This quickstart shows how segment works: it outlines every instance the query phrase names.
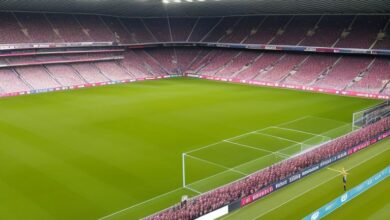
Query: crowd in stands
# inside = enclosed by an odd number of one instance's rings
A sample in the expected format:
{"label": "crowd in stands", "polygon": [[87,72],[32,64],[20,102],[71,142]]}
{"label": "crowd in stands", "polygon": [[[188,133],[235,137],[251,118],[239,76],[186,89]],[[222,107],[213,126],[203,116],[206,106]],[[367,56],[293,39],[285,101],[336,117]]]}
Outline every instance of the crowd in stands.
{"label": "crowd in stands", "polygon": [[[36,52],[26,51],[0,54],[0,66],[3,70],[4,79],[9,79],[0,85],[0,93],[15,92],[27,86],[36,89],[34,85],[18,86],[24,83],[28,85],[28,80],[22,80],[26,74],[24,69],[35,65],[34,72],[41,72],[32,76],[50,75],[41,79],[30,79],[37,81],[53,78],[65,74],[56,73],[63,69],[71,75],[78,75],[64,82],[55,79],[56,83],[50,83],[46,85],[57,86],[71,86],[70,82],[79,83],[83,82],[92,83],[163,76],[171,74],[195,74],[226,79],[251,81],[256,82],[283,83],[288,85],[307,86],[343,91],[362,92],[377,94],[390,95],[389,89],[390,75],[390,62],[386,57],[370,56],[349,56],[318,54],[306,54],[282,52],[242,50],[222,49],[172,47],[174,48],[155,48],[123,50],[119,49],[96,49],[89,52],[85,49],[79,51],[71,50],[48,52]],[[66,65],[70,67],[51,68],[50,65]],[[73,67],[78,66],[81,71]],[[16,83],[10,79],[17,79]]]}
{"label": "crowd in stands", "polygon": [[330,15],[292,16],[251,16],[215,17],[183,18],[124,18],[94,15],[76,15],[68,14],[8,12],[0,12],[0,44],[44,43],[83,42],[115,42],[119,44],[130,44],[160,42],[210,42],[256,44],[290,45],[330,47],[390,49],[390,36],[388,28],[390,20],[390,16],[380,15],[334,16]]}
{"label": "crowd in stands", "polygon": [[[148,53],[143,50],[131,50],[127,51],[123,50],[88,50],[80,52],[76,50],[68,51],[62,51],[58,50],[54,52],[36,52],[28,51],[16,53],[5,53],[0,55],[0,95],[9,93],[24,92],[36,90],[54,89],[59,87],[76,86],[93,83],[104,83],[121,80],[128,80],[143,79],[151,77],[164,76],[174,72],[166,70],[163,66],[173,62],[174,57],[162,59],[160,62],[156,60],[160,57],[152,52]],[[171,64],[168,68],[173,68]]]}
{"label": "crowd in stands", "polygon": [[[134,79],[174,74],[191,73],[228,79],[288,84],[346,91],[356,91],[377,94],[389,95],[389,62],[384,58],[374,62],[374,56],[360,57],[333,55],[296,54],[285,52],[266,52],[195,48],[150,48],[137,50],[119,51],[119,58],[113,53],[87,52],[76,54],[52,54],[45,56],[41,54],[24,54],[4,56],[0,52],[0,68],[4,68],[3,72],[4,78],[9,80],[0,84],[0,93],[14,92],[26,88],[35,89],[34,84],[29,85],[28,80],[24,80],[23,67],[35,66],[34,71],[41,74],[30,74],[36,76],[44,75],[45,79],[54,78],[55,83],[49,82],[43,85],[69,85],[73,83]],[[304,45],[310,46],[390,49],[390,16],[380,15],[333,16],[329,15],[293,16],[254,16],[171,18],[129,18],[93,15],[83,15],[15,12],[0,12],[0,46],[5,44],[42,43],[113,42],[120,44],[132,44],[158,42],[210,42],[256,44]],[[57,79],[59,68],[74,76],[64,82]],[[91,73],[85,78],[72,66],[80,62],[83,74],[88,67]],[[49,65],[61,65],[70,67],[50,68]],[[37,82],[43,79],[30,79]],[[11,79],[18,79],[16,84]],[[49,74],[48,78],[44,73]]]}
{"label": "crowd in stands", "polygon": [[385,57],[365,56],[349,56],[314,54],[303,54],[280,52],[263,52],[243,51],[216,49],[214,50],[202,50],[202,56],[197,56],[188,68],[188,73],[222,78],[227,79],[277,83],[281,83],[300,86],[309,86],[327,89],[332,89],[342,91],[366,92],[372,94],[378,94],[389,95],[388,90],[384,89],[390,80],[390,60]]}
{"label": "crowd in stands", "polygon": [[322,145],[312,150],[283,161],[277,164],[273,165],[243,179],[212,191],[201,195],[152,216],[146,219],[151,220],[191,220],[208,213],[221,207],[259,191],[277,182],[304,170],[341,152],[373,139],[390,129],[390,118],[385,118],[375,123],[367,126],[349,134]]}
{"label": "crowd in stands", "polygon": [[[118,51],[88,52],[41,54],[8,54],[0,53],[0,94],[46,89],[85,84],[137,79],[187,73],[241,80],[280,83],[336,89],[345,91],[350,90],[390,95],[390,63],[389,59],[372,56],[354,56],[302,54],[283,52],[256,51],[201,48],[152,48],[146,49],[125,49]],[[0,12],[0,45],[13,44],[38,43],[114,42],[120,44],[133,44],[157,42],[206,42],[334,47],[390,49],[390,16],[379,15],[375,16],[360,15],[354,16],[270,16],[179,18],[124,18],[95,15],[76,15],[9,12]],[[303,170],[344,150],[366,141],[390,129],[390,118],[385,118],[380,121],[307,152],[260,171],[242,180],[197,197],[153,216],[148,219],[152,220],[193,219],[263,189],[269,185]]]}

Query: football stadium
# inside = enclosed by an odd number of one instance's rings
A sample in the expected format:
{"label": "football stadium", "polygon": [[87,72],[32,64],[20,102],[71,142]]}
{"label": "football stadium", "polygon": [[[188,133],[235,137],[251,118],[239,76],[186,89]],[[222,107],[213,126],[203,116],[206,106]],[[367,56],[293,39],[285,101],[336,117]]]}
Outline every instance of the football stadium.
{"label": "football stadium", "polygon": [[0,1],[0,220],[198,220],[358,219],[383,220],[390,219],[390,92],[390,1],[372,0],[358,1],[312,0],[39,0]]}

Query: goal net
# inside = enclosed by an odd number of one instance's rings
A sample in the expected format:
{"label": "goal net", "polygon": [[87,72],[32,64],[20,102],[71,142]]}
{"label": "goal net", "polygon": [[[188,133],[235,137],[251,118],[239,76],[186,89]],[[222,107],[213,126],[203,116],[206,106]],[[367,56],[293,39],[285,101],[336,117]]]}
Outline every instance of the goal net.
{"label": "goal net", "polygon": [[353,123],[352,125],[354,130],[361,128],[376,122],[383,118],[388,117],[390,116],[390,101],[386,101],[382,103],[373,107],[357,112],[353,114]]}

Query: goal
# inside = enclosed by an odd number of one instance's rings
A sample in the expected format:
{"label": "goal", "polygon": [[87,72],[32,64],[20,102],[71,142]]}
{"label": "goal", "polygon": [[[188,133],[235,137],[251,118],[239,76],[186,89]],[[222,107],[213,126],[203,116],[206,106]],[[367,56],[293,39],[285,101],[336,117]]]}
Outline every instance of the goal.
{"label": "goal", "polygon": [[353,115],[353,121],[352,126],[353,130],[356,130],[362,127],[364,127],[371,124],[376,122],[381,119],[385,117],[389,117],[390,115],[390,101],[386,101],[382,103],[373,107],[368,108],[364,110],[357,112],[356,111]]}

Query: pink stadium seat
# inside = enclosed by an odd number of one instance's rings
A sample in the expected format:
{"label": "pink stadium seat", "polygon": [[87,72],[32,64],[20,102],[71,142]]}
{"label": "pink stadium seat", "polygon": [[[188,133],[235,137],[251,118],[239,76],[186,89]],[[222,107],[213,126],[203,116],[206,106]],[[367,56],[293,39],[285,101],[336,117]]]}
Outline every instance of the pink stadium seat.
{"label": "pink stadium seat", "polygon": [[25,81],[29,84],[35,89],[44,89],[53,88],[61,86],[54,78],[50,76],[45,67],[41,66],[36,66],[32,67],[22,67],[16,68],[16,70]]}
{"label": "pink stadium seat", "polygon": [[147,19],[142,19],[146,26],[151,32],[156,39],[160,42],[168,42],[172,41],[171,35],[168,23],[168,19],[164,18],[145,18]]}
{"label": "pink stadium seat", "polygon": [[107,61],[109,62],[98,62],[93,65],[96,65],[100,71],[101,72],[110,79],[113,80],[125,80],[134,78],[129,74],[125,68],[123,68],[120,66],[115,62]]}
{"label": "pink stadium seat", "polygon": [[246,52],[246,51],[238,54],[234,59],[230,61],[227,66],[218,72],[217,73],[216,75],[219,76],[226,78],[229,78],[239,71],[260,55],[260,53],[259,52],[251,51]]}
{"label": "pink stadium seat", "polygon": [[379,32],[385,25],[387,21],[387,17],[383,16],[367,16],[361,15],[360,17],[359,15],[350,30],[346,30],[350,32],[346,37],[341,39],[336,45],[336,47],[345,48],[370,48],[373,44]]}
{"label": "pink stadium seat", "polygon": [[324,72],[327,68],[331,67],[333,64],[338,58],[338,56],[326,55],[312,55],[300,66],[296,73],[286,79],[285,83],[297,85],[308,85],[320,76],[320,74]]}
{"label": "pink stadium seat", "polygon": [[144,43],[157,42],[158,40],[154,38],[144,24],[141,19],[137,18],[133,18],[129,19],[122,18],[121,21],[127,31],[130,35],[130,39],[129,42],[134,43]]}
{"label": "pink stadium seat", "polygon": [[246,38],[250,35],[252,30],[259,26],[261,23],[265,18],[264,16],[251,16],[247,17],[244,17],[240,19],[239,23],[235,25],[235,26],[230,34],[224,36],[220,41],[220,42],[229,43],[241,43],[246,40]]}
{"label": "pink stadium seat", "polygon": [[173,41],[178,42],[183,42],[187,41],[198,19],[196,18],[169,18],[169,21],[171,29],[173,40]]}
{"label": "pink stadium seat", "polygon": [[361,57],[343,57],[340,62],[336,64],[325,78],[317,83],[315,85],[326,88],[339,89],[343,89],[354,79],[358,76],[358,74],[364,71],[372,60],[373,59],[369,59]]}
{"label": "pink stadium seat", "polygon": [[58,65],[47,65],[46,67],[47,69],[51,74],[61,85],[66,86],[81,85],[87,83],[70,65],[66,65],[60,64]]}
{"label": "pink stadium seat", "polygon": [[95,66],[90,64],[91,63],[81,63],[79,64],[72,64],[72,66],[88,83],[92,83],[105,82],[109,81],[109,79],[105,77],[99,71]]}
{"label": "pink stadium seat", "polygon": [[306,36],[305,40],[299,45],[308,46],[312,46],[331,47],[335,44],[341,35],[342,31],[348,27],[352,20],[354,16],[335,16],[325,15],[321,20],[317,27],[314,28],[312,35]]}
{"label": "pink stadium seat", "polygon": [[15,13],[15,15],[26,30],[27,30],[28,34],[32,40],[30,40],[34,43],[57,43],[64,42],[64,40],[62,39],[54,32],[52,27],[43,14],[33,13]]}
{"label": "pink stadium seat", "polygon": [[191,33],[188,41],[191,42],[200,42],[221,19],[222,18],[214,17],[216,18],[210,17],[212,18],[199,18],[193,29],[192,33]]}
{"label": "pink stadium seat", "polygon": [[86,34],[83,29],[78,22],[72,15],[58,14],[47,14],[46,16],[48,19],[53,29],[58,31],[58,33],[62,39],[66,42],[91,42],[93,41],[91,37]]}
{"label": "pink stadium seat", "polygon": [[33,41],[29,38],[23,33],[14,16],[13,13],[0,13],[0,40],[0,44],[8,44],[27,43]]}
{"label": "pink stadium seat", "polygon": [[123,24],[119,18],[113,17],[101,16],[102,19],[104,23],[110,30],[114,35],[115,42],[123,44],[135,43],[134,40],[134,38],[132,38],[130,33],[126,30]]}
{"label": "pink stadium seat", "polygon": [[137,78],[144,78],[149,76],[153,76],[147,69],[143,60],[138,57],[137,54],[135,54],[133,50],[130,50],[124,54],[124,60],[122,60],[123,66],[133,75]]}
{"label": "pink stadium seat", "polygon": [[306,58],[307,58],[307,55],[295,54],[286,54],[276,65],[272,67],[272,69],[262,74],[255,78],[255,80],[258,80],[272,82],[277,82],[279,81],[291,71],[296,66],[300,63]]}
{"label": "pink stadium seat", "polygon": [[10,93],[24,91],[29,91],[30,89],[20,78],[12,69],[0,69],[0,89],[1,87],[3,93]]}
{"label": "pink stadium seat", "polygon": [[390,61],[386,58],[377,58],[370,69],[368,73],[359,81],[353,85],[350,89],[350,90],[354,91],[358,91],[372,93],[379,93],[382,88],[390,81]]}
{"label": "pink stadium seat", "polygon": [[238,79],[247,80],[251,80],[255,78],[259,73],[260,71],[273,63],[279,59],[284,54],[278,53],[263,53],[246,69],[240,73],[235,77]]}
{"label": "pink stadium seat", "polygon": [[277,34],[276,38],[269,44],[280,45],[301,45],[302,41],[305,39],[307,34],[310,29],[314,27],[317,21],[319,21],[320,17],[321,16],[294,16],[294,17],[284,30],[283,29],[283,34],[282,34],[278,36]]}
{"label": "pink stadium seat", "polygon": [[291,16],[267,16],[257,29],[256,28],[252,34],[246,39],[245,43],[250,44],[268,44],[276,35],[279,29],[281,29],[291,18]]}
{"label": "pink stadium seat", "polygon": [[218,24],[215,28],[211,30],[203,41],[206,42],[218,42],[224,37],[227,35],[228,35],[229,30],[232,30],[236,24],[240,21],[240,18],[236,17],[224,17]]}
{"label": "pink stadium seat", "polygon": [[94,42],[113,42],[115,39],[114,33],[109,29],[107,25],[105,25],[101,17],[100,16],[92,15],[76,15],[73,17],[75,17],[83,29]]}

